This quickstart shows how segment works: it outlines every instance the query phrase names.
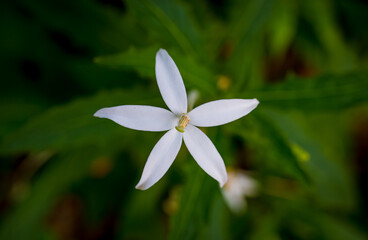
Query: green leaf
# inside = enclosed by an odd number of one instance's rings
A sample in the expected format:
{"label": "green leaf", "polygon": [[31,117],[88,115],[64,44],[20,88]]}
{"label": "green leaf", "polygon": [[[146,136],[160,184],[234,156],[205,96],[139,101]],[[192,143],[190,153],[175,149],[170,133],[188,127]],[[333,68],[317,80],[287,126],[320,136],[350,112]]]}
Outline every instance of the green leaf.
{"label": "green leaf", "polygon": [[143,27],[147,29],[151,34],[164,43],[168,43],[173,46],[179,46],[184,52],[196,55],[202,51],[202,41],[192,17],[188,12],[183,5],[175,1],[167,0],[155,0],[151,1],[145,0],[129,0],[127,3],[129,8],[137,17],[142,22]]}
{"label": "green leaf", "polygon": [[127,70],[133,70],[140,74],[142,77],[146,77],[155,78],[155,56],[159,48],[153,47],[142,49],[137,49],[131,46],[126,52],[120,53],[104,56],[96,57],[94,60],[95,63],[106,66],[116,69]]}
{"label": "green leaf", "polygon": [[336,72],[342,73],[353,69],[357,66],[357,62],[356,58],[345,43],[335,15],[335,1],[301,1],[301,11],[303,15],[309,22],[312,26],[314,32],[319,41],[320,45],[322,45],[322,49],[328,53],[328,61],[321,59],[325,62],[318,62],[317,65],[324,65],[323,68]]}
{"label": "green leaf", "polygon": [[262,52],[262,48],[260,43],[262,35],[265,30],[264,26],[269,18],[271,17],[274,4],[274,0],[254,0],[252,1],[235,1],[232,13],[233,19],[229,23],[229,28],[228,41],[232,43],[234,49],[230,58],[226,65],[229,72],[237,84],[234,90],[238,90],[241,89],[245,81],[250,81],[255,71],[260,71],[260,65],[261,61],[258,57]]}
{"label": "green leaf", "polygon": [[[165,235],[165,227],[162,221],[152,221],[152,219],[159,219],[162,213],[161,211],[163,206],[162,201],[162,197],[164,196],[166,187],[165,181],[161,180],[149,189],[144,191],[133,189],[131,196],[126,205],[121,209],[120,218],[119,230],[117,239],[163,239]],[[143,227],[145,231],[142,231]]]}
{"label": "green leaf", "polygon": [[[159,48],[157,47],[151,47],[143,49],[137,49],[133,47],[126,52],[105,56],[95,58],[95,62],[98,64],[105,65],[116,69],[137,71],[142,77],[149,77],[155,79],[155,56]],[[214,94],[216,90],[215,78],[210,71],[191,57],[185,57],[176,53],[175,51],[169,51],[169,54],[177,65],[182,76],[187,89],[191,87],[199,89],[201,92]]]}
{"label": "green leaf", "polygon": [[316,140],[310,137],[310,133],[314,131],[314,127],[307,124],[306,118],[299,114],[285,113],[273,111],[266,111],[266,113],[283,132],[286,138],[289,143],[297,144],[304,151],[308,153],[309,157],[307,160],[300,163],[304,171],[308,174],[310,181],[308,188],[320,206],[330,209],[349,210],[353,208],[355,204],[355,196],[354,187],[349,175],[347,168],[344,164],[336,159],[330,159],[323,150],[323,145],[318,143]]}
{"label": "green leaf", "polygon": [[171,228],[169,234],[169,239],[196,239],[206,226],[208,217],[206,213],[208,212],[214,198],[218,184],[212,179],[196,164],[191,164],[188,173],[190,176],[189,180],[184,187],[183,191],[181,193],[181,199],[179,205],[178,211],[171,219]]}
{"label": "green leaf", "polygon": [[275,55],[284,54],[291,44],[294,39],[296,32],[297,28],[298,6],[296,1],[284,0],[278,0],[276,4],[278,6],[274,11],[272,17],[269,22],[270,41],[270,45],[271,53]]}
{"label": "green leaf", "polygon": [[134,104],[157,105],[160,101],[158,94],[152,94],[151,92],[142,90],[134,90],[128,91],[114,90],[116,91],[103,92],[95,96],[77,100],[65,105],[52,108],[28,121],[24,126],[4,137],[0,145],[0,152],[4,153],[35,150],[35,151],[49,148],[57,150],[81,146],[92,143],[99,143],[103,145],[111,144],[110,140],[120,136],[121,140],[124,140],[129,143],[127,136],[132,132],[106,119],[100,119],[93,116],[96,111],[101,108],[127,104]]}
{"label": "green leaf", "polygon": [[[309,178],[301,164],[300,160],[295,152],[293,151],[292,146],[288,141],[282,130],[277,126],[273,120],[262,111],[258,110],[246,119],[238,123],[239,125],[232,124],[225,127],[234,134],[239,135],[247,141],[247,147],[253,149],[253,157],[256,159],[254,164],[258,165],[259,171],[269,175],[271,173],[290,178],[294,178],[305,183],[309,182]],[[267,148],[267,152],[263,150]]]}
{"label": "green leaf", "polygon": [[343,75],[324,75],[306,79],[294,76],[290,76],[285,82],[270,86],[265,87],[258,91],[250,91],[245,94],[245,98],[256,97],[260,102],[260,106],[264,105],[271,106],[276,108],[285,109],[316,110],[325,110],[329,111],[334,110],[338,110],[353,106],[368,101],[368,72],[357,72]]}
{"label": "green leaf", "polygon": [[26,101],[22,99],[16,99],[12,100],[1,100],[0,107],[0,112],[4,114],[0,117],[0,136],[4,136],[9,133],[18,128],[31,117],[41,112],[45,107],[41,104],[37,102],[30,100]]}
{"label": "green leaf", "polygon": [[230,217],[228,209],[224,200],[221,194],[217,194],[214,198],[213,203],[213,205],[211,209],[210,217],[210,224],[208,232],[208,238],[215,240],[228,239],[229,239],[230,233],[228,232],[229,226],[229,219]]}

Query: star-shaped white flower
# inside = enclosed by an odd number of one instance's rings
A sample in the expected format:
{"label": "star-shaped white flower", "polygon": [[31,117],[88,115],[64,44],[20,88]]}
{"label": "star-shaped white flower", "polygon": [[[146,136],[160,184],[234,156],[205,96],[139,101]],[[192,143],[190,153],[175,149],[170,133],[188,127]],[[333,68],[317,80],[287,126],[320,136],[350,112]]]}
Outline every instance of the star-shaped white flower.
{"label": "star-shaped white flower", "polygon": [[257,99],[232,99],[213,101],[202,105],[194,109],[188,113],[186,90],[181,76],[177,67],[172,59],[168,54],[166,50],[160,49],[156,55],[156,72],[157,82],[162,96],[166,104],[171,111],[162,108],[150,106],[130,105],[126,105],[100,109],[93,116],[104,118],[108,118],[125,127],[137,130],[150,131],[169,131],[162,136],[151,152],[144,168],[142,176],[135,188],[143,190],[147,189],[157,182],[166,172],[173,162],[177,155],[181,146],[183,138],[189,151],[199,165],[205,172],[218,181],[221,187],[227,182],[227,174],[223,160],[215,147],[211,141],[198,127],[208,127],[221,125],[235,120],[244,116],[254,109],[259,103]]}

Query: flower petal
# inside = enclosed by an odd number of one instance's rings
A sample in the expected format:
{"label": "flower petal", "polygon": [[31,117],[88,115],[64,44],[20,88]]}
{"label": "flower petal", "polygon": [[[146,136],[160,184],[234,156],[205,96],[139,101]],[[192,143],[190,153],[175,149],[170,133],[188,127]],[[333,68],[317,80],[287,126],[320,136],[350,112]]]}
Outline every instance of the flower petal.
{"label": "flower petal", "polygon": [[185,129],[183,136],[186,145],[189,151],[193,157],[202,169],[208,174],[219,182],[221,187],[224,185],[227,180],[227,174],[223,160],[215,147],[209,138],[200,130],[196,127],[189,124]]}
{"label": "flower petal", "polygon": [[149,106],[131,105],[125,105],[121,106],[100,109],[93,115],[101,118],[107,118],[114,121],[119,124],[125,127],[137,130],[148,131],[165,131],[173,128],[178,120],[176,116],[171,112],[165,109],[156,107]]}
{"label": "flower petal", "polygon": [[176,114],[181,114],[187,112],[187,97],[184,84],[182,78],[178,69],[174,62],[165,49],[160,49],[156,55],[156,76],[158,85],[162,96],[166,104],[171,111]]}
{"label": "flower petal", "polygon": [[146,190],[158,181],[166,172],[173,162],[179,151],[182,143],[182,134],[177,131],[176,129],[172,129],[165,134],[158,142],[154,147],[149,156],[145,166],[143,172],[142,176],[139,182],[136,186],[137,189]]}
{"label": "flower petal", "polygon": [[222,125],[238,119],[246,115],[254,109],[255,109],[260,102],[256,99],[226,99],[224,100],[220,100],[209,102],[205,104],[199,106],[191,111],[188,115],[190,118],[190,123],[196,126],[203,127],[208,127]]}
{"label": "flower petal", "polygon": [[259,186],[257,181],[251,177],[245,174],[240,172],[241,173],[238,173],[236,181],[238,182],[238,187],[239,185],[240,190],[244,196],[248,196],[253,197],[257,195]]}
{"label": "flower petal", "polygon": [[231,189],[226,189],[225,188],[227,187],[224,187],[225,191],[224,189],[222,192],[224,197],[230,209],[235,213],[240,213],[246,210],[247,204],[247,203],[244,196],[232,191]]}

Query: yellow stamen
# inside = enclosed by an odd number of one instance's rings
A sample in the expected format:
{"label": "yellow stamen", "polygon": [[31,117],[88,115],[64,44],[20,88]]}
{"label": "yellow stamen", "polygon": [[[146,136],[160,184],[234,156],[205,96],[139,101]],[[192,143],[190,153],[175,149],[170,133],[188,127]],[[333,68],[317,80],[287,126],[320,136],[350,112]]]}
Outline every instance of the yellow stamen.
{"label": "yellow stamen", "polygon": [[190,120],[189,116],[185,115],[187,114],[182,114],[179,120],[178,124],[179,125],[174,127],[178,130],[178,131],[183,133],[184,132],[184,128],[186,127]]}

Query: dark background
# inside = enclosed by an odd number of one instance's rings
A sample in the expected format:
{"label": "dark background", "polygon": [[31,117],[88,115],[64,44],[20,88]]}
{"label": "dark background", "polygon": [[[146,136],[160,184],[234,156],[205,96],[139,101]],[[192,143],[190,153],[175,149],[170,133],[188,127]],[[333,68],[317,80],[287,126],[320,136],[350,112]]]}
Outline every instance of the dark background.
{"label": "dark background", "polygon": [[[368,2],[360,0],[311,1],[273,0],[226,1],[112,0],[16,0],[1,2],[0,19],[1,88],[0,94],[0,239],[281,239],[367,239],[367,220],[368,80]],[[103,107],[131,104],[140,104],[166,107],[159,94],[154,73],[155,55],[159,48],[165,48],[173,58],[182,74],[187,91],[196,90],[201,95],[196,105],[221,98],[257,98],[261,103],[254,112],[239,120],[221,127],[204,129],[221,154],[228,168],[250,171],[259,184],[258,196],[247,199],[247,209],[239,213],[231,211],[223,197],[217,183],[202,171],[184,146],[167,174],[155,185],[145,192],[134,189],[149,153],[162,134],[136,131],[124,128],[110,121],[93,117],[94,112]]]}

